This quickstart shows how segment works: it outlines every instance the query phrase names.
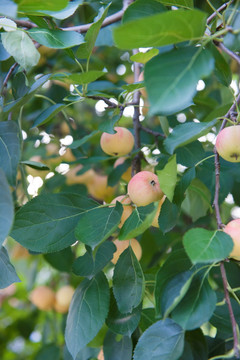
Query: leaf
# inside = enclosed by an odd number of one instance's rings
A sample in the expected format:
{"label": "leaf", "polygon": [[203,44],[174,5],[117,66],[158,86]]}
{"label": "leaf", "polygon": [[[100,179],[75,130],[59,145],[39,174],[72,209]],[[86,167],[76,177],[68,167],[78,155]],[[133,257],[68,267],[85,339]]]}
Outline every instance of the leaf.
{"label": "leaf", "polygon": [[164,234],[168,232],[173,229],[176,224],[178,220],[180,210],[178,206],[176,204],[172,203],[166,198],[162,205],[160,213],[158,220],[159,227],[160,229],[163,233]]}
{"label": "leaf", "polygon": [[2,245],[9,233],[13,223],[14,217],[14,206],[11,193],[10,190],[6,177],[2,169],[0,167],[0,200],[1,198],[0,207],[0,226],[1,230],[0,235],[0,246]]}
{"label": "leaf", "polygon": [[177,43],[193,39],[198,39],[203,35],[205,28],[206,14],[198,10],[180,10],[176,11],[169,11],[135,20],[129,21],[114,29],[114,40],[117,46],[121,49],[133,49],[141,47],[158,47]]}
{"label": "leaf", "polygon": [[3,15],[14,18],[16,18],[17,12],[17,4],[16,4],[11,0],[1,0],[0,7],[0,14]]}
{"label": "leaf", "polygon": [[232,79],[232,74],[231,69],[229,65],[221,53],[216,47],[217,46],[212,45],[210,48],[215,60],[215,74],[218,80],[219,81],[224,85],[228,87],[231,83]]}
{"label": "leaf", "polygon": [[19,5],[18,11],[25,12],[31,12],[41,10],[57,11],[61,10],[67,6],[68,2],[68,0],[45,0],[43,4],[42,0],[20,0],[18,7]]}
{"label": "leaf", "polygon": [[121,228],[119,236],[119,240],[125,240],[133,238],[143,233],[151,225],[157,211],[158,203],[156,202],[143,207],[136,207],[134,211],[132,213],[124,223],[123,227]]}
{"label": "leaf", "polygon": [[158,321],[147,329],[141,336],[138,342],[134,352],[134,360],[160,360],[178,360],[183,351],[184,345],[184,332],[182,328],[171,319],[167,319]]}
{"label": "leaf", "polygon": [[174,250],[170,254],[165,262],[161,267],[158,272],[156,276],[155,294],[156,308],[156,313],[158,317],[163,315],[163,311],[161,307],[162,305],[162,298],[164,290],[169,282],[176,276],[180,273],[188,271],[192,265],[187,255],[183,249]]}
{"label": "leaf", "polygon": [[[197,91],[196,87],[199,80],[209,75],[213,69],[214,65],[214,61],[210,52],[199,47],[187,47],[183,47],[164,53],[160,54],[152,59],[145,65],[144,76],[144,80],[150,104],[150,115],[168,115],[173,114],[186,108],[193,104],[193,98]],[[177,13],[182,10],[173,11],[170,13]],[[188,13],[188,11],[183,12]]]}
{"label": "leaf", "polygon": [[187,189],[188,188],[195,177],[196,175],[195,167],[194,167],[186,170],[183,175],[179,182],[178,182],[176,187],[175,190],[173,202],[177,205],[180,206],[185,197],[185,193]]}
{"label": "leaf", "polygon": [[124,159],[124,162],[114,168],[113,169],[108,176],[108,186],[112,186],[112,187],[116,185],[121,178],[121,177],[131,166],[131,159],[127,159],[127,157],[125,161]]}
{"label": "leaf", "polygon": [[[39,13],[47,14],[47,15],[57,19],[62,20],[67,18],[73,15],[78,8],[83,2],[83,0],[76,0],[73,2],[69,2],[66,7],[65,6],[62,10],[56,11],[55,12],[55,8],[53,11],[47,11],[44,9],[39,10]],[[45,6],[44,7],[45,9]]]}
{"label": "leaf", "polygon": [[77,56],[81,59],[88,59],[90,56],[94,47],[98,34],[101,28],[102,24],[104,20],[107,15],[110,4],[103,10],[103,8],[97,19],[90,27],[87,32],[85,36],[85,43],[79,46],[78,50],[77,51]]}
{"label": "leaf", "polygon": [[171,156],[168,161],[163,170],[159,170],[157,171],[157,175],[159,180],[160,186],[163,192],[172,203],[174,192],[174,191],[177,181],[177,168],[176,155]]}
{"label": "leaf", "polygon": [[60,348],[54,344],[46,344],[48,345],[43,345],[43,347],[38,351],[36,355],[35,360],[48,360],[52,359],[56,360],[60,360]]}
{"label": "leaf", "polygon": [[86,253],[75,260],[72,267],[72,270],[74,274],[80,276],[87,277],[91,278],[93,276],[94,272],[94,260],[93,258],[91,249],[87,249]]}
{"label": "leaf", "polygon": [[92,340],[101,328],[107,316],[109,305],[109,289],[107,280],[104,274],[100,271],[93,279],[89,280],[87,279],[83,280],[76,290],[73,297],[70,307],[67,319],[65,337],[66,343],[69,351],[75,360],[79,351]]}
{"label": "leaf", "polygon": [[95,257],[94,269],[94,273],[96,274],[101,270],[112,260],[114,252],[116,251],[116,246],[110,241],[106,241],[102,244],[101,244],[97,250]]}
{"label": "leaf", "polygon": [[28,160],[24,161],[20,161],[20,164],[23,164],[28,166],[34,169],[36,169],[40,171],[43,170],[41,171],[49,170],[49,167],[46,165],[40,162],[39,162]]}
{"label": "leaf", "polygon": [[116,230],[120,222],[123,209],[121,204],[118,202],[116,206],[112,207],[99,208],[95,208],[90,211],[88,209],[82,212],[79,216],[79,220],[75,230],[75,235],[77,239],[81,241],[81,242],[94,248],[96,245],[105,240]]}
{"label": "leaf", "polygon": [[174,277],[174,278],[169,281],[164,289],[163,294],[161,300],[161,307],[163,314],[164,318],[168,317],[171,312],[175,308],[185,295],[189,288],[193,278],[194,273],[193,272],[188,270],[189,271],[181,272]]}
{"label": "leaf", "polygon": [[200,141],[195,141],[185,146],[176,149],[177,162],[179,165],[179,163],[183,165],[183,166],[192,167],[194,166],[205,157],[205,152],[202,145]]}
{"label": "leaf", "polygon": [[193,0],[156,0],[164,4],[165,5],[171,6],[184,7],[189,8],[193,8]]}
{"label": "leaf", "polygon": [[21,72],[18,72],[14,77],[12,81],[12,85],[13,97],[16,99],[20,98],[27,94],[27,93],[29,90],[28,82],[27,78],[25,74]]}
{"label": "leaf", "polygon": [[84,43],[84,37],[80,34],[74,31],[51,30],[42,28],[33,28],[29,30],[28,29],[28,34],[36,41],[42,45],[44,45],[47,47],[57,49],[65,49],[73,47]]}
{"label": "leaf", "polygon": [[210,319],[214,311],[216,304],[216,295],[208,283],[208,279],[201,279],[195,277],[186,295],[178,305],[172,312],[172,317],[182,328],[186,330],[190,330],[195,329],[199,327]]}
{"label": "leaf", "polygon": [[208,188],[198,179],[193,179],[186,192],[186,196],[182,204],[182,209],[191,217],[193,222],[206,215],[208,211],[208,210],[212,211],[211,202],[211,194]]}
{"label": "leaf", "polygon": [[[27,71],[32,67],[38,64],[40,58],[40,54],[36,49],[32,41],[26,33],[17,29],[16,31],[12,31],[7,33],[3,33],[1,34],[3,46],[11,56],[13,56],[17,63],[18,63]],[[31,54],[31,56],[28,55]]]}
{"label": "leaf", "polygon": [[228,20],[229,20],[230,15],[232,17],[231,22],[231,27],[233,28],[233,32],[236,31],[236,34],[228,32],[224,37],[223,42],[226,47],[233,51],[239,51],[239,43],[240,39],[239,28],[239,21],[240,17],[239,10],[239,5],[237,8],[229,7],[226,11],[225,15],[225,19]]}
{"label": "leaf", "polygon": [[209,351],[207,342],[205,337],[201,329],[197,329],[192,331],[187,331],[185,335],[185,344],[184,351],[180,359],[181,360],[195,360],[193,359],[203,360],[207,359]]}
{"label": "leaf", "polygon": [[164,140],[164,144],[165,148],[168,153],[173,154],[174,150],[179,147],[182,146],[186,145],[196,140],[202,136],[208,133],[211,128],[217,123],[217,120],[213,120],[209,122],[204,122],[200,123],[190,122],[176,126],[168,137]]}
{"label": "leaf", "polygon": [[114,334],[110,331],[108,331],[104,340],[103,348],[104,354],[104,359],[107,360],[131,360],[132,358],[132,349],[133,347],[131,338],[127,336],[123,336],[120,340],[118,335]]}
{"label": "leaf", "polygon": [[159,51],[158,49],[151,49],[146,52],[138,52],[138,53],[131,56],[130,59],[131,61],[135,62],[139,62],[143,64],[144,64],[150,60],[155,56],[158,55]]}
{"label": "leaf", "polygon": [[187,253],[193,264],[200,263],[206,263],[217,262],[223,260],[228,257],[233,248],[233,242],[230,236],[225,233],[221,231],[211,231],[201,228],[195,228],[191,229],[185,233],[183,241],[184,247]]}
{"label": "leaf", "polygon": [[144,276],[140,265],[130,245],[120,256],[117,263],[115,267],[113,278],[113,292],[119,309],[122,314],[131,313],[133,309],[139,305],[142,299],[144,288]]}
{"label": "leaf", "polygon": [[20,159],[20,149],[19,130],[16,122],[12,121],[4,121],[0,123],[0,167],[4,172],[10,185],[14,187],[16,186],[17,167]]}
{"label": "leaf", "polygon": [[140,18],[152,15],[154,15],[161,12],[166,11],[166,8],[156,0],[148,0],[147,2],[144,0],[136,0],[138,1],[134,1],[134,3],[130,4],[125,11],[123,17],[122,22],[125,23],[128,21],[134,20]]}
{"label": "leaf", "polygon": [[52,105],[46,109],[39,115],[37,117],[34,122],[32,126],[32,128],[39,126],[40,126],[47,123],[61,111],[67,106],[63,104],[55,104],[53,105]]}
{"label": "leaf", "polygon": [[6,288],[7,287],[13,283],[18,282],[20,282],[20,280],[16,273],[15,269],[11,263],[10,263],[8,254],[6,249],[2,246],[0,250],[0,270],[1,274],[0,279],[0,289]]}
{"label": "leaf", "polygon": [[81,73],[75,73],[67,77],[67,80],[70,80],[71,82],[72,83],[80,85],[87,84],[91,82],[95,81],[99,78],[107,74],[106,73],[105,71],[93,70],[92,70],[87,72]]}
{"label": "leaf", "polygon": [[11,236],[22,245],[28,249],[33,251],[46,253],[50,252],[59,251],[69,246],[75,242],[74,230],[83,211],[89,210],[97,206],[99,204],[94,201],[78,194],[62,193],[56,194],[43,194],[34,198],[20,209],[16,214],[15,221]]}
{"label": "leaf", "polygon": [[60,251],[48,254],[44,254],[44,258],[51,266],[60,271],[65,272],[70,272],[71,270],[74,259],[74,255],[71,249],[71,247],[67,247],[67,248]]}
{"label": "leaf", "polygon": [[140,320],[141,314],[141,305],[133,309],[132,313],[128,313],[124,314],[119,311],[118,308],[116,301],[112,293],[111,292],[110,301],[110,308],[107,319],[106,318],[106,323],[109,329],[115,333],[128,336],[131,337],[132,334],[137,327]]}
{"label": "leaf", "polygon": [[94,130],[94,131],[80,139],[73,141],[71,145],[69,145],[69,148],[74,149],[78,149],[76,148],[80,147],[91,139],[97,134],[99,134],[99,131],[98,130]]}

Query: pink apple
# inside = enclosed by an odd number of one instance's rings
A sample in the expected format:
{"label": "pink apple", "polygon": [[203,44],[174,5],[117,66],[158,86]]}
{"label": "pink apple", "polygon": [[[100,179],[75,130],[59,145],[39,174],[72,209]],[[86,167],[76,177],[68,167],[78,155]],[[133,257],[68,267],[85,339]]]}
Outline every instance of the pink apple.
{"label": "pink apple", "polygon": [[240,125],[234,125],[225,128],[218,133],[216,140],[216,149],[220,156],[224,159],[230,162],[240,162]]}
{"label": "pink apple", "polygon": [[134,144],[134,138],[131,132],[127,129],[123,127],[116,127],[113,129],[117,132],[115,134],[111,134],[104,132],[101,137],[100,142],[101,147],[104,152],[109,155],[116,156],[122,156],[126,155],[132,151]]}
{"label": "pink apple", "polygon": [[237,260],[240,260],[240,219],[236,219],[231,221],[225,226],[224,231],[224,232],[231,236],[232,240],[233,240],[234,246],[232,251],[229,256]]}
{"label": "pink apple", "polygon": [[116,204],[117,201],[121,203],[123,206],[123,210],[120,223],[118,226],[120,228],[122,227],[127,218],[131,215],[133,211],[133,207],[131,205],[131,199],[126,195],[121,195],[112,200],[111,204]]}

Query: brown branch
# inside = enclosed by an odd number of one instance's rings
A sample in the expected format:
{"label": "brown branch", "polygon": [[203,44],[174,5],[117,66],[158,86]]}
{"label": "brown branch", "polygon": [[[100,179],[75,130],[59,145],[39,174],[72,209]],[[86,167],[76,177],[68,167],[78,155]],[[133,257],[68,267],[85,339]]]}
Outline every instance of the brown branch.
{"label": "brown branch", "polygon": [[163,134],[159,132],[154,131],[148,128],[141,126],[140,125],[141,130],[154,136],[155,137],[161,137],[165,138],[167,137]]}
{"label": "brown branch", "polygon": [[222,5],[213,13],[207,18],[207,26],[217,15],[217,14],[226,9],[232,2],[233,1],[228,1],[230,2],[227,2]]}
{"label": "brown branch", "polygon": [[26,28],[28,29],[35,28],[38,26],[32,22],[28,21],[21,20],[17,19],[11,19],[17,24],[17,26]]}
{"label": "brown branch", "polygon": [[227,54],[233,59],[237,61],[238,65],[240,65],[240,57],[235,53],[229,49],[222,43],[220,42],[216,44],[216,42],[214,43],[223,51]]}
{"label": "brown branch", "polygon": [[4,89],[6,87],[9,80],[9,79],[17,66],[18,66],[18,63],[17,62],[13,64],[10,68],[3,82],[3,84],[1,90],[1,95],[3,95]]}

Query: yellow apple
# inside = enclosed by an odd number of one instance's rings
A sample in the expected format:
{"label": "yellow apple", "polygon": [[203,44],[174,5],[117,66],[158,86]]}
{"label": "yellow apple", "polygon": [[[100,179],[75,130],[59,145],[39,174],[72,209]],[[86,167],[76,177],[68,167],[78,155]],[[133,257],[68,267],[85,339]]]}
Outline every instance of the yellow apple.
{"label": "yellow apple", "polygon": [[116,204],[117,201],[121,203],[123,206],[123,212],[121,218],[120,224],[117,226],[120,228],[122,227],[127,218],[131,215],[133,211],[133,207],[131,205],[131,199],[129,198],[130,197],[125,195],[121,195],[112,200],[111,204]]}
{"label": "yellow apple", "polygon": [[158,221],[158,217],[159,217],[162,205],[165,200],[166,196],[163,196],[161,200],[159,202],[157,212],[152,223],[152,226],[155,227],[159,227]]}
{"label": "yellow apple", "polygon": [[[122,175],[121,177],[124,181],[129,182],[131,178],[131,173],[132,167],[130,166]],[[114,164],[114,168],[115,168],[120,165],[123,164],[126,159],[125,157],[121,157],[117,159]]]}
{"label": "yellow apple", "polygon": [[220,156],[227,161],[232,162],[240,162],[240,125],[234,125],[225,128],[218,133],[216,140],[216,149]]}
{"label": "yellow apple", "polygon": [[117,132],[115,134],[111,134],[104,132],[101,137],[100,141],[100,145],[102,149],[106,154],[114,156],[122,156],[126,155],[132,151],[134,144],[134,138],[131,132],[127,129],[123,127],[116,127],[113,129]]}
{"label": "yellow apple", "polygon": [[75,290],[72,286],[68,285],[61,287],[56,293],[56,301],[54,305],[55,310],[60,313],[65,313],[68,311],[73,295]]}
{"label": "yellow apple", "polygon": [[78,165],[72,168],[65,174],[67,178],[67,184],[71,185],[72,184],[87,184],[92,181],[92,180],[96,174],[94,170],[92,169],[90,169],[83,173],[84,174],[77,175],[77,172],[81,170],[84,167],[80,164],[78,164]]}
{"label": "yellow apple", "polygon": [[234,246],[232,251],[229,256],[237,260],[240,260],[240,219],[236,219],[231,221],[225,226],[224,231],[224,232],[231,236],[232,240],[233,240]]}
{"label": "yellow apple", "polygon": [[54,307],[55,299],[55,294],[53,290],[50,287],[46,286],[37,286],[30,294],[30,300],[35,306],[41,310],[50,310]]}
{"label": "yellow apple", "polygon": [[116,238],[113,242],[115,245],[117,249],[115,253],[113,255],[113,259],[111,260],[113,264],[116,264],[120,255],[122,254],[122,252],[130,246],[131,246],[134,253],[138,260],[140,260],[142,255],[142,249],[140,243],[134,238],[130,240],[123,240],[121,241],[117,239]]}
{"label": "yellow apple", "polygon": [[116,187],[111,187],[107,185],[108,181],[108,177],[105,175],[95,174],[95,175],[91,180],[91,181],[86,184],[88,189],[89,194],[98,200],[103,200],[107,202],[112,200],[113,197],[116,190]]}
{"label": "yellow apple", "polygon": [[161,200],[164,195],[160,187],[157,175],[149,171],[142,171],[133,176],[133,177],[128,184],[128,193],[132,202],[138,206],[145,206],[155,201]]}

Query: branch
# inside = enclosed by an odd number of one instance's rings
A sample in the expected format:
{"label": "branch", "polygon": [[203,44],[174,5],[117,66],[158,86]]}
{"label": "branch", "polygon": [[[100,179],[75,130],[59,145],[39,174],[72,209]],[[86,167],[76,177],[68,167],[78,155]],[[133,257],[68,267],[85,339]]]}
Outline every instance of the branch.
{"label": "branch", "polygon": [[9,79],[17,66],[18,66],[18,63],[17,62],[13,64],[10,68],[3,82],[3,84],[1,90],[1,95],[3,95],[4,89],[6,87],[9,80]]}
{"label": "branch", "polygon": [[232,2],[232,0],[230,1],[225,3],[221,6],[212,14],[207,18],[207,25],[209,25],[209,24],[217,15],[219,13],[227,8]]}
{"label": "branch", "polygon": [[157,132],[142,126],[140,126],[141,130],[154,136],[155,137],[161,137],[165,138],[167,137],[163,134],[159,132]]}
{"label": "branch", "polygon": [[236,60],[239,65],[240,65],[240,57],[235,53],[229,49],[222,43],[221,42],[217,43],[215,42],[216,45],[223,51],[227,54],[233,59]]}

